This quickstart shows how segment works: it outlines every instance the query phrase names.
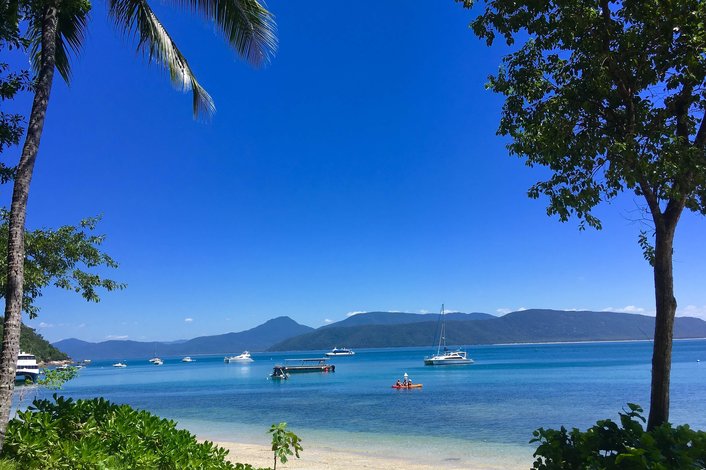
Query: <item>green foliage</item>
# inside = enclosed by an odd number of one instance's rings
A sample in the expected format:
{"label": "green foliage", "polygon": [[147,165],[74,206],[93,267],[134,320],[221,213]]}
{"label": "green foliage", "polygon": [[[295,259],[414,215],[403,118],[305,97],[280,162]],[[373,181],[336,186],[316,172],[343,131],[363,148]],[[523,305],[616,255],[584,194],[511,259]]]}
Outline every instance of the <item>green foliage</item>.
{"label": "green foliage", "polygon": [[18,468],[27,469],[140,469],[236,469],[251,470],[249,466],[236,466],[225,460],[228,452],[208,441],[199,444],[193,435],[185,430],[178,430],[174,421],[162,419],[147,412],[135,410],[126,405],[118,405],[101,398],[75,401],[54,395],[54,401],[36,399],[28,410],[18,412],[18,417],[9,423],[3,456],[16,462]]}
{"label": "green foliage", "polygon": [[[529,166],[540,165],[552,170],[551,177],[532,186],[528,194],[535,198],[545,194],[549,199],[548,213],[565,221],[573,214],[590,226],[601,228],[600,221],[591,212],[597,204],[628,190],[645,199],[658,230],[663,219],[674,226],[683,208],[706,215],[706,124],[703,113],[706,102],[706,3],[700,0],[590,1],[586,0],[538,1],[490,0],[482,3],[484,10],[471,24],[474,33],[489,44],[502,37],[508,45],[520,42],[504,59],[499,71],[488,82],[489,89],[506,96],[498,133],[512,137],[508,148],[512,154],[525,157]],[[470,8],[479,1],[455,0]]]}
{"label": "green foliage", "polygon": [[[4,107],[6,102],[14,99],[19,92],[30,90],[31,84],[28,71],[13,69],[5,61],[0,61],[0,108]],[[0,7],[0,52],[4,53],[6,49],[12,49],[24,47],[16,21],[18,13],[16,4],[12,2],[1,2]],[[21,114],[6,112],[0,109],[0,155],[9,147],[17,146],[24,132],[25,117]],[[14,167],[0,161],[0,185],[10,181],[14,174]]]}
{"label": "green foliage", "polygon": [[290,431],[287,431],[287,422],[280,422],[282,423],[272,425],[268,433],[272,434],[272,446],[271,448],[274,454],[274,469],[276,470],[278,458],[284,465],[288,460],[288,456],[295,455],[299,459],[299,452],[303,450],[301,443],[300,445],[301,440],[297,435]]}
{"label": "green foliage", "polygon": [[12,460],[0,459],[0,470],[17,470],[18,468],[14,462]]}
{"label": "green foliage", "polygon": [[[50,285],[78,293],[88,301],[98,302],[100,298],[96,289],[102,288],[108,291],[125,288],[125,284],[103,277],[90,270],[104,267],[117,268],[117,263],[100,249],[106,236],[93,234],[100,217],[83,219],[78,226],[67,225],[56,229],[39,229],[25,232],[25,278],[23,294],[23,309],[32,318],[36,317],[39,310],[34,301],[42,295],[43,289]],[[0,226],[0,299],[5,296],[7,273],[7,264],[8,211],[0,210],[0,218],[3,222]]]}
{"label": "green foliage", "polygon": [[46,388],[56,390],[62,388],[65,383],[73,379],[78,375],[79,369],[78,367],[66,367],[68,368],[56,369],[45,369],[43,373],[44,377],[38,380],[37,384]]}
{"label": "green foliage", "polygon": [[641,231],[638,238],[638,243],[643,251],[643,256],[650,265],[654,267],[655,263],[655,249],[653,244],[649,241],[647,233],[645,231]]}
{"label": "green foliage", "polygon": [[585,432],[575,428],[568,432],[563,426],[558,430],[540,428],[533,433],[534,437],[530,443],[540,443],[535,453],[534,469],[543,470],[576,469],[607,469],[636,470],[649,469],[658,470],[699,468],[706,468],[706,432],[691,430],[687,424],[674,428],[667,422],[647,432],[643,429],[642,407],[629,403],[628,409],[620,414],[620,425],[608,419],[599,421]]}

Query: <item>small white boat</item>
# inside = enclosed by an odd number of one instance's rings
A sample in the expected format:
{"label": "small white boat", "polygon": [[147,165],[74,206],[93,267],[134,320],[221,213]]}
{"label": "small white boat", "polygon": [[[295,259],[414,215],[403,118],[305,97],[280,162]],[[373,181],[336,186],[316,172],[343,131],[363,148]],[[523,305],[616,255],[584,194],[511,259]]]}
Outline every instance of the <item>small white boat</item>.
{"label": "small white boat", "polygon": [[39,374],[39,369],[36,358],[33,354],[21,352],[18,355],[15,380],[24,380],[34,382]]}
{"label": "small white boat", "polygon": [[464,365],[471,364],[475,361],[467,357],[467,353],[460,349],[451,352],[446,346],[445,327],[445,317],[444,306],[442,305],[441,315],[439,320],[441,324],[440,331],[440,336],[436,354],[424,358],[424,365]]}
{"label": "small white boat", "polygon": [[149,361],[154,365],[159,365],[157,366],[163,365],[163,361],[159,358],[154,358]]}
{"label": "small white boat", "polygon": [[123,368],[127,367],[127,364],[120,362],[114,364],[111,366],[118,368]]}
{"label": "small white boat", "polygon": [[343,348],[338,348],[334,347],[330,352],[325,353],[325,356],[331,357],[334,356],[351,356],[355,354],[355,352],[349,349]]}
{"label": "small white boat", "polygon": [[185,363],[194,362],[196,361],[189,356],[185,356],[181,361],[182,362],[187,362]]}
{"label": "small white boat", "polygon": [[224,357],[224,362],[226,363],[230,363],[234,362],[239,363],[246,363],[253,362],[251,355],[248,351],[245,351],[239,355],[235,356],[228,356]]}

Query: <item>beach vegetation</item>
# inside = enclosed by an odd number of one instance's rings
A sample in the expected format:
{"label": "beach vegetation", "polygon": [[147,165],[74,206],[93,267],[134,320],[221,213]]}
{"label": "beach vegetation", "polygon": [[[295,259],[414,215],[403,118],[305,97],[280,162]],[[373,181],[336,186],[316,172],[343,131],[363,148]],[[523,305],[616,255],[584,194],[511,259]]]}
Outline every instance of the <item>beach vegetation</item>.
{"label": "beach vegetation", "polygon": [[[25,224],[30,185],[42,135],[52,87],[56,70],[67,83],[71,75],[70,58],[79,52],[85,37],[91,6],[90,0],[49,0],[39,1],[20,0],[12,2],[4,2],[0,7],[0,41],[6,44],[16,40],[32,57],[34,72],[32,83],[33,99],[23,146],[18,164],[12,171],[13,188],[8,223],[3,350],[0,359],[0,446],[1,450],[10,412],[21,325],[21,312],[24,305],[25,263]],[[197,80],[185,57],[146,0],[112,0],[108,2],[108,13],[118,29],[131,39],[136,39],[138,53],[167,70],[173,84],[178,88],[192,91],[192,107],[194,116],[209,117],[215,110],[213,100]],[[272,16],[258,0],[236,0],[228,2],[190,0],[171,3],[210,21],[235,51],[254,66],[268,62],[276,47],[275,24]]]}
{"label": "beach vegetation", "polygon": [[294,433],[288,430],[286,422],[281,422],[277,424],[273,424],[268,432],[272,435],[271,448],[274,454],[274,464],[273,469],[276,470],[278,460],[283,464],[288,461],[288,457],[294,455],[299,458],[299,454],[303,449],[301,445],[301,439]]}
{"label": "beach vegetation", "polygon": [[58,390],[62,388],[64,384],[78,376],[79,367],[70,366],[65,368],[45,369],[41,378],[37,380],[37,384],[42,387],[52,390]]}
{"label": "beach vegetation", "polygon": [[188,430],[177,429],[175,421],[160,418],[146,411],[136,410],[127,405],[118,405],[101,398],[86,400],[74,400],[55,395],[52,400],[37,400],[25,411],[19,411],[16,418],[9,422],[2,457],[14,461],[18,468],[30,469],[125,468],[135,469],[176,468],[200,468],[233,470],[237,467],[225,459],[229,452],[208,441],[200,442]]}
{"label": "beach vegetation", "polygon": [[584,431],[574,428],[569,432],[563,425],[559,430],[540,428],[534,432],[534,437],[530,442],[540,444],[534,454],[535,460],[532,468],[540,470],[577,469],[620,469],[625,470],[706,468],[706,432],[693,430],[687,424],[674,427],[669,423],[664,423],[649,430],[643,428],[645,421],[642,408],[635,404],[628,404],[628,409],[619,413],[620,424],[608,419],[598,421],[595,425]]}
{"label": "beach vegetation", "polygon": [[[98,289],[109,291],[124,289],[126,285],[96,273],[96,269],[117,268],[118,264],[107,254],[100,249],[105,239],[105,235],[94,233],[101,217],[91,217],[82,220],[76,225],[67,225],[54,229],[43,228],[25,232],[25,246],[24,281],[22,309],[31,318],[35,318],[39,311],[36,301],[47,287],[51,286],[71,291],[79,294],[87,301],[98,302],[100,298]],[[4,298],[7,287],[8,272],[7,265],[8,211],[3,209],[0,212],[0,287],[0,298]]]}
{"label": "beach vegetation", "polygon": [[529,167],[546,167],[548,177],[530,187],[528,193],[531,198],[547,197],[547,213],[565,221],[575,216],[580,221],[579,228],[601,228],[601,221],[593,210],[601,203],[611,201],[626,191],[637,197],[639,211],[634,218],[646,228],[638,234],[638,242],[653,271],[656,320],[655,324],[648,429],[653,429],[668,421],[672,339],[677,304],[674,292],[673,263],[674,239],[679,220],[685,211],[706,215],[706,3],[698,0],[647,1],[599,0],[534,1],[500,0],[455,0],[470,9],[477,3],[482,10],[471,22],[472,31],[490,46],[497,40],[504,41],[510,50],[497,73],[489,78],[487,88],[505,97],[498,133],[509,137],[508,152],[524,158]]}
{"label": "beach vegetation", "polygon": [[18,468],[14,461],[6,459],[0,459],[0,470],[15,470]]}

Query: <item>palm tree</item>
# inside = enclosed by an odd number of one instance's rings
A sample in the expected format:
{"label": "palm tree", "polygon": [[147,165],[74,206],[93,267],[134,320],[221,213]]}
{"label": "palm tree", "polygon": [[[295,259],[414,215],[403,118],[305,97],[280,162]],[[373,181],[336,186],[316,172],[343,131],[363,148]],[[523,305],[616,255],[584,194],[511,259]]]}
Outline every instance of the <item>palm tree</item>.
{"label": "palm tree", "polygon": [[[70,77],[69,51],[78,52],[83,40],[90,7],[88,0],[45,0],[41,2],[27,2],[15,7],[25,10],[36,78],[35,93],[23,149],[16,171],[9,219],[7,281],[2,352],[0,359],[0,451],[3,446],[12,399],[19,342],[24,276],[24,230],[29,189],[43,128],[55,70],[68,82]],[[156,62],[168,70],[173,85],[192,92],[194,117],[209,116],[215,111],[213,100],[199,83],[177,45],[161,23],[146,0],[109,0],[109,14],[120,31],[137,39],[137,48],[148,60]],[[231,47],[242,57],[256,67],[269,61],[277,46],[273,16],[256,0],[171,0],[177,5],[214,23]],[[38,4],[38,10],[31,9]]]}

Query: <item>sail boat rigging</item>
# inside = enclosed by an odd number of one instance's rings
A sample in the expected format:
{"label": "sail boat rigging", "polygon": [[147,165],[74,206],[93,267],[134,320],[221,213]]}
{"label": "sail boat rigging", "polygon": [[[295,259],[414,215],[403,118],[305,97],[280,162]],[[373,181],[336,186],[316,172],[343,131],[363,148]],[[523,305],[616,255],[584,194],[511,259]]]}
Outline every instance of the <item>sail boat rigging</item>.
{"label": "sail boat rigging", "polygon": [[471,364],[475,361],[467,357],[467,352],[460,349],[453,351],[449,351],[446,344],[446,326],[444,305],[442,304],[440,319],[441,326],[438,345],[436,354],[431,356],[425,357],[424,362],[425,365],[460,365]]}

